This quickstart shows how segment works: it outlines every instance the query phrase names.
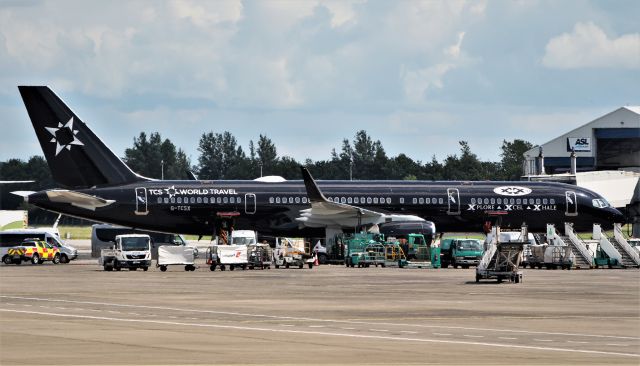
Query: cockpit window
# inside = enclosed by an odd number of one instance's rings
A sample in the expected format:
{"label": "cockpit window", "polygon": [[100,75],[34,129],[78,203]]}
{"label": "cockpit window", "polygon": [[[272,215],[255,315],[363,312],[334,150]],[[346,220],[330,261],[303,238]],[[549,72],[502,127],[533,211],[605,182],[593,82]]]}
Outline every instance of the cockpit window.
{"label": "cockpit window", "polygon": [[605,208],[610,206],[608,202],[604,199],[593,199],[592,202],[593,206],[597,208]]}

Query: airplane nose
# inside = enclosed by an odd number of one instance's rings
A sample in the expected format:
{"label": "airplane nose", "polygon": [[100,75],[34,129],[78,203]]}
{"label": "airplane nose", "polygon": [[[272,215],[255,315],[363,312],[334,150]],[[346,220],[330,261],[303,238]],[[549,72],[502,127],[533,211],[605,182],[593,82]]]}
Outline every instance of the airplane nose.
{"label": "airplane nose", "polygon": [[626,216],[617,209],[611,207],[610,209],[609,207],[610,215],[610,219],[612,223],[619,223],[624,224],[628,221],[627,220]]}

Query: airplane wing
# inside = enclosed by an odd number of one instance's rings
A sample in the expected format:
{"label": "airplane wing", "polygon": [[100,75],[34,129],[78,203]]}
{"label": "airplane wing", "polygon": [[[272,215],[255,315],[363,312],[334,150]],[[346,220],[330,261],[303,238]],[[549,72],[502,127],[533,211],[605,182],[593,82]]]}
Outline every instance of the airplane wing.
{"label": "airplane wing", "polygon": [[114,203],[116,200],[109,200],[94,196],[78,192],[66,190],[52,190],[45,192],[51,202],[68,203],[74,206],[94,211],[98,208],[104,207]]}
{"label": "airplane wing", "polygon": [[301,211],[301,216],[295,219],[304,226],[313,227],[355,227],[361,225],[366,225],[379,224],[394,221],[426,221],[418,216],[410,215],[403,215],[387,214],[343,203],[329,201],[322,193],[311,175],[305,167],[301,167],[304,181],[308,197],[311,203],[311,208],[307,209]]}

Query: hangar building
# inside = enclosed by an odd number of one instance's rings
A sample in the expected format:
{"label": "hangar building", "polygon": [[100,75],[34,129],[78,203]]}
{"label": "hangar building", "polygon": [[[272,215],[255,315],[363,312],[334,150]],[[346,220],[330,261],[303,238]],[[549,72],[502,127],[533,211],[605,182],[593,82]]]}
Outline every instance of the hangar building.
{"label": "hangar building", "polygon": [[[570,152],[575,151],[577,171],[614,170],[640,171],[640,106],[625,106],[603,116],[524,153],[525,162],[524,167],[524,176],[564,173],[570,172],[571,168]],[[542,151],[543,159],[538,159]]]}
{"label": "hangar building", "polygon": [[640,106],[626,106],[618,109],[539,146],[533,148],[524,153],[523,179],[539,181],[555,181],[578,185],[598,193],[607,199],[612,206],[622,209],[633,224],[633,235],[640,238]]}

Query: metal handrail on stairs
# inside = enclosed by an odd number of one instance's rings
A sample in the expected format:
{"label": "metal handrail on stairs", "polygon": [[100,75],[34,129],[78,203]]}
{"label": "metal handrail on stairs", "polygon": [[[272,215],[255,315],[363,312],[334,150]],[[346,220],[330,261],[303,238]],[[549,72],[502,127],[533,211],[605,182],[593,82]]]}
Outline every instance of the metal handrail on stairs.
{"label": "metal handrail on stairs", "polygon": [[565,223],[565,235],[566,235],[585,261],[591,266],[593,265],[593,257],[582,240],[579,238],[573,229],[573,225],[570,223]]}
{"label": "metal handrail on stairs", "polygon": [[617,223],[614,226],[614,237],[617,242],[626,253],[632,259],[636,265],[640,265],[640,256],[628,243],[622,232],[621,224]]}

